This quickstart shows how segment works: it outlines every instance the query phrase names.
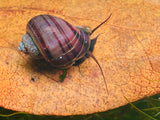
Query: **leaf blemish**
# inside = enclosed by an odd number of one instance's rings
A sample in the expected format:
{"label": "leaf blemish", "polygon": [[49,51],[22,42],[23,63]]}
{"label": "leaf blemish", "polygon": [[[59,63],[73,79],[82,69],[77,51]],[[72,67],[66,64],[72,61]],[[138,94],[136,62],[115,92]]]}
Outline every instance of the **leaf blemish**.
{"label": "leaf blemish", "polygon": [[31,81],[34,82],[35,82],[35,80],[32,76],[31,78]]}

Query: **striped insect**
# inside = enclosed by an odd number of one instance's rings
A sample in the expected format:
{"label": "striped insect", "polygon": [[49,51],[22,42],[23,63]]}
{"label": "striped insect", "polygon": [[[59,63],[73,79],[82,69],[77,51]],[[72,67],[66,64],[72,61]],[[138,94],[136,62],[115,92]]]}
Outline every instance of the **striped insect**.
{"label": "striped insect", "polygon": [[48,15],[39,15],[34,17],[28,22],[26,30],[26,34],[22,37],[22,40],[18,48],[18,49],[26,54],[28,54],[37,59],[39,59],[43,58],[48,62],[54,67],[59,69],[63,69],[64,71],[63,75],[60,76],[60,81],[63,81],[66,75],[67,71],[67,69],[71,67],[73,65],[75,66],[80,64],[90,56],[93,58],[98,65],[100,69],[104,79],[105,85],[106,83],[105,78],[102,69],[100,65],[96,59],[92,54],[92,52],[98,36],[94,39],[90,39],[90,37],[94,32],[94,31],[107,21],[111,16],[111,13],[110,16],[104,21],[91,31],[89,27],[87,27],[73,26],[64,20],[60,18],[54,16]]}

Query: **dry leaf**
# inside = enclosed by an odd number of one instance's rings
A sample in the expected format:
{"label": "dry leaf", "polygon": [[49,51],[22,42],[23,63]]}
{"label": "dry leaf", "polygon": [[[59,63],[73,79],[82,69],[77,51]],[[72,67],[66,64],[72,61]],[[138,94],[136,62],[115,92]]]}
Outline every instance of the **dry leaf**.
{"label": "dry leaf", "polygon": [[[83,0],[79,1],[73,0],[69,1],[63,0],[53,1],[55,0],[39,0],[38,2],[34,0],[7,0],[1,0],[0,3],[0,79],[0,106],[5,108],[19,111],[23,111],[35,114],[58,115],[68,115],[87,114],[112,109],[124,105],[128,103],[124,97],[124,96],[131,101],[135,101],[147,96],[149,96],[160,92],[160,13],[160,9],[158,0],[129,0],[125,1],[117,0]],[[68,70],[68,74],[63,83],[54,82],[62,72],[59,70],[55,70],[44,61],[36,61],[25,55],[19,52],[17,48],[25,31],[27,22],[33,17],[40,14],[50,14],[64,19],[73,25],[89,26],[93,29],[110,15],[112,13],[110,20],[95,32],[90,38],[94,38],[96,35],[100,34],[93,53],[96,57],[101,65],[105,75],[109,91],[109,95],[107,95],[102,75],[97,65],[92,58],[87,59],[85,62],[78,67],[73,67]]]}

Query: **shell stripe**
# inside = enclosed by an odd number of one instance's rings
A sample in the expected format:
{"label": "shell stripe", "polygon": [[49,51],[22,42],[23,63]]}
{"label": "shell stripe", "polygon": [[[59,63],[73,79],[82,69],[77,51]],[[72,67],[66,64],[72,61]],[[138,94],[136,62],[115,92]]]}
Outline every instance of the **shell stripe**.
{"label": "shell stripe", "polygon": [[[85,50],[84,49],[86,50],[85,44],[86,44],[84,40],[85,40],[85,36],[83,31],[80,30],[80,37],[79,41],[82,45],[82,48],[80,52],[81,53]],[[79,57],[83,57],[81,56],[80,55],[82,54],[79,54],[78,58]],[[83,34],[83,38],[82,36]]]}
{"label": "shell stripe", "polygon": [[76,41],[72,48],[65,53],[61,55],[64,55],[68,53],[74,51],[72,50],[76,48],[75,47],[78,41],[76,37],[76,35],[74,35],[74,38],[69,42],[72,43],[76,38]]}
{"label": "shell stripe", "polygon": [[35,25],[36,22],[32,21],[31,20],[29,25],[28,23],[28,26],[31,31],[32,34],[33,32],[33,36],[36,36],[34,37],[39,39],[37,39],[38,41],[38,45],[43,47],[40,47],[45,49],[42,49],[43,55],[45,55],[45,57],[49,58],[45,60],[49,61],[47,62],[51,62],[51,61],[53,58],[49,50],[48,50],[46,45],[41,35],[41,34],[38,29]]}
{"label": "shell stripe", "polygon": [[54,21],[51,21],[55,24],[59,32],[60,32],[64,39],[66,44],[67,44],[67,45],[70,50],[72,46],[73,45],[69,44],[69,39],[65,34],[65,33],[61,27],[61,26],[56,20],[56,19],[50,16],[48,17],[52,20]]}
{"label": "shell stripe", "polygon": [[[83,36],[84,38],[83,39],[81,35],[83,34],[83,31],[80,30],[80,34],[78,34],[76,33],[76,31],[73,31],[80,43],[85,46],[85,48],[88,47],[84,44],[84,39],[85,39],[84,35]],[[77,34],[77,35],[76,34]],[[78,38],[79,38],[79,39]]]}
{"label": "shell stripe", "polygon": [[[60,47],[61,47],[62,51],[65,52],[65,51],[62,44],[54,32],[53,33],[54,38],[55,37],[58,42]],[[48,21],[43,15],[42,17],[44,21],[45,21],[48,26],[52,26],[51,25]],[[51,28],[51,30],[52,30],[52,29]]]}
{"label": "shell stripe", "polygon": [[[73,45],[72,47],[72,45],[69,39],[66,35],[63,28],[61,26],[56,20],[55,18],[51,18],[50,16],[50,19],[52,19],[57,28],[63,37],[65,41],[65,42],[67,45],[70,51],[74,46],[75,47],[77,45]],[[72,27],[73,26],[69,25],[66,21],[63,21],[70,30],[71,31],[72,31],[74,35],[75,35],[73,31],[74,31],[78,34]],[[74,57],[75,58],[76,58],[78,53],[73,49],[73,50],[69,52],[71,52]],[[64,55],[68,56],[66,57],[69,58],[69,60],[73,60],[67,55],[68,51],[63,53],[65,54]],[[76,37],[75,36],[76,41],[79,41],[76,39],[80,39]]]}
{"label": "shell stripe", "polygon": [[[84,31],[80,30],[80,35],[84,36],[83,37],[83,42],[85,44],[83,44],[86,50],[88,49],[88,43],[84,41],[85,40],[87,39],[85,38],[86,36],[84,33]],[[80,41],[81,43],[82,41],[82,40]]]}
{"label": "shell stripe", "polygon": [[[81,46],[81,51],[80,51],[76,54],[75,59],[78,57],[80,57],[78,56],[82,53],[83,49],[84,43],[85,38],[83,34],[83,37],[81,36],[83,32],[83,31],[80,30],[80,32],[78,34],[77,31],[73,29],[73,28],[70,24],[66,22],[66,23],[69,27],[71,30],[72,32],[73,30],[73,33],[77,40],[77,42],[81,43],[82,47]],[[74,47],[76,46],[75,44]]]}
{"label": "shell stripe", "polygon": [[[85,31],[80,30],[80,33],[78,35],[77,31],[74,30],[71,25],[67,23],[68,26],[70,27],[74,34],[82,45],[84,44],[85,36],[83,32]],[[83,34],[83,39],[81,35]],[[86,44],[85,47],[87,47]]]}
{"label": "shell stripe", "polygon": [[[56,34],[55,33],[54,31],[53,33],[53,37],[55,37],[58,42],[59,46],[60,46],[63,53],[66,53],[65,49],[64,49],[62,44],[60,40]],[[42,17],[44,21],[45,21],[48,26],[52,26],[51,25],[48,21],[43,15]],[[55,20],[53,23],[52,20],[54,20],[49,17],[52,23],[56,25],[56,27],[59,26],[55,24]],[[69,61],[72,60],[68,57],[70,56],[66,56],[67,60]],[[59,31],[60,31],[60,30],[59,29]],[[60,56],[61,56],[61,55],[60,54]]]}

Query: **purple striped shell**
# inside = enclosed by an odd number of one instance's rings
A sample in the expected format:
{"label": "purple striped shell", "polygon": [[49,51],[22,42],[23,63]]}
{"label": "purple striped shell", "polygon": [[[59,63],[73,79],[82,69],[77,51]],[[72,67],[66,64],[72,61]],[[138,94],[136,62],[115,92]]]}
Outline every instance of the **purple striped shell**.
{"label": "purple striped shell", "polygon": [[55,67],[65,69],[63,68],[68,68],[73,65],[76,61],[84,57],[88,51],[90,47],[90,41],[91,41],[89,37],[90,33],[85,30],[84,28],[80,27],[75,27],[70,24],[64,20],[54,16],[46,15],[40,15],[33,18],[28,22],[26,30],[27,33],[23,36],[22,41],[19,46],[19,50],[23,51],[25,53],[38,58],[44,57],[46,61],[47,61],[52,64],[51,65]]}

